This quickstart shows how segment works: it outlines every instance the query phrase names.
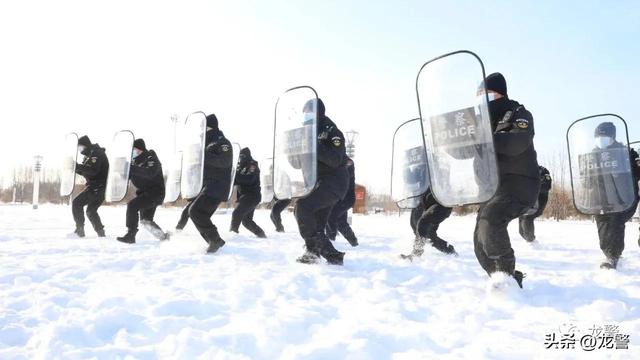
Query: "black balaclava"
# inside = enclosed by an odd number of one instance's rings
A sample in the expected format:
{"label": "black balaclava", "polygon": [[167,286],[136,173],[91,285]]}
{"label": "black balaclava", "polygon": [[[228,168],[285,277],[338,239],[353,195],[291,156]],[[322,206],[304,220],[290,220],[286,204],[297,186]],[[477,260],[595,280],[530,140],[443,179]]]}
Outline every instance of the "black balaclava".
{"label": "black balaclava", "polygon": [[143,151],[145,151],[147,150],[146,147],[144,140],[141,138],[139,138],[135,140],[133,144],[133,147],[139,149]]}
{"label": "black balaclava", "polygon": [[239,156],[239,161],[242,163],[246,163],[252,160],[251,152],[249,148],[248,147],[244,147],[246,148],[241,149]]}
{"label": "black balaclava", "polygon": [[613,139],[617,138],[616,137],[616,129],[615,125],[611,122],[604,122],[600,124],[599,124],[595,130],[594,137],[601,136],[606,136],[610,137]]}
{"label": "black balaclava", "polygon": [[78,146],[81,145],[86,146],[84,147],[89,148],[92,144],[88,136],[86,134],[78,139]]}
{"label": "black balaclava", "polygon": [[504,77],[501,73],[497,72],[487,76],[485,82],[487,91],[493,91],[502,95],[504,97],[488,102],[489,109],[493,130],[496,126],[510,107],[510,102],[508,97],[506,81]]}
{"label": "black balaclava", "polygon": [[218,120],[215,114],[210,114],[206,116],[206,126],[211,128],[215,130],[219,130],[218,124]]}

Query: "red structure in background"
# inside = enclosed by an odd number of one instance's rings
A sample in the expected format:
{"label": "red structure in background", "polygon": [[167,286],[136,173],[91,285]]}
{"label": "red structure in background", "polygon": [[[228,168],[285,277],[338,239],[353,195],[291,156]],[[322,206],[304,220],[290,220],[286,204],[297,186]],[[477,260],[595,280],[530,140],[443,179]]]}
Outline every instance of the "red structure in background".
{"label": "red structure in background", "polygon": [[353,213],[358,213],[362,214],[366,213],[366,202],[365,204],[366,196],[366,189],[363,185],[356,184],[355,187],[355,203],[353,209]]}

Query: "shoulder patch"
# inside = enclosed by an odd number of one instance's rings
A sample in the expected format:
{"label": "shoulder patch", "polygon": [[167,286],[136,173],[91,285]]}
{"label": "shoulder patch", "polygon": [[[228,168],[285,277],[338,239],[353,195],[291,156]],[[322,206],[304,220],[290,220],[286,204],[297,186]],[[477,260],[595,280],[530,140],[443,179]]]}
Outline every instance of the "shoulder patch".
{"label": "shoulder patch", "polygon": [[149,167],[153,167],[155,164],[155,162],[153,161],[148,161],[147,163]]}
{"label": "shoulder patch", "polygon": [[222,144],[224,145],[221,145],[221,150],[224,152],[226,152],[230,150],[230,146],[226,144]]}
{"label": "shoulder patch", "polygon": [[332,141],[333,145],[337,147],[341,146],[342,142],[342,139],[338,136],[334,137],[333,136]]}
{"label": "shoulder patch", "polygon": [[94,163],[98,162],[97,161],[97,157],[91,157],[91,161]]}
{"label": "shoulder patch", "polygon": [[528,120],[523,118],[518,118],[520,119],[515,120],[515,123],[518,128],[523,129],[527,129],[529,126],[529,122]]}

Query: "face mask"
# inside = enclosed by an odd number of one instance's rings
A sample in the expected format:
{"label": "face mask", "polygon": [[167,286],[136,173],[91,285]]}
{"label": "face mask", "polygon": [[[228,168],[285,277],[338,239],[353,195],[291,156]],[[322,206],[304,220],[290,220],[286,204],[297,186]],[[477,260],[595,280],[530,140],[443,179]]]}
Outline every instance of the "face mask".
{"label": "face mask", "polygon": [[207,131],[213,130],[213,128],[211,127],[207,127],[206,130]]}
{"label": "face mask", "polygon": [[135,149],[134,149],[132,153],[132,158],[134,159],[138,157],[142,152],[141,150]]}
{"label": "face mask", "polygon": [[603,149],[608,147],[613,143],[613,139],[611,137],[605,136],[599,136],[595,138],[595,143],[597,148]]}
{"label": "face mask", "polygon": [[315,118],[315,113],[311,112],[305,112],[304,115],[304,122],[305,124],[313,122]]}

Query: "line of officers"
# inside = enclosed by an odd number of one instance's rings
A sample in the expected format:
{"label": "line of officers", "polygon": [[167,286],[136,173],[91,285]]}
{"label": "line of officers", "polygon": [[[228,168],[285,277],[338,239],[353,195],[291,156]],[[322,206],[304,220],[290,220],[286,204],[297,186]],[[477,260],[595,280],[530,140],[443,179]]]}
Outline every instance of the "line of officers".
{"label": "line of officers", "polygon": [[[499,169],[500,185],[495,195],[480,206],[473,235],[475,255],[483,269],[490,275],[497,272],[503,272],[513,277],[521,288],[525,274],[515,269],[516,260],[507,229],[509,223],[518,217],[520,234],[528,241],[535,241],[533,220],[544,211],[552,181],[548,170],[538,165],[536,152],[533,144],[534,130],[533,116],[523,105],[509,98],[506,81],[501,73],[493,73],[486,78],[485,85],[490,97],[489,108]],[[334,122],[326,116],[324,103],[319,98],[316,105],[318,112],[317,185],[310,195],[297,200],[294,211],[300,233],[305,243],[305,253],[296,260],[303,263],[317,263],[321,257],[331,264],[342,265],[345,254],[337,250],[331,242],[339,231],[354,247],[359,243],[346,219],[347,210],[352,207],[355,200],[354,187],[355,181],[353,160],[346,156],[344,136]],[[197,197],[189,201],[176,228],[180,231],[190,218],[208,245],[208,252],[212,254],[225,244],[211,220],[213,214],[229,192],[231,184],[232,146],[220,129],[216,116],[210,113],[207,117],[206,145],[203,188]],[[131,166],[130,178],[137,190],[136,197],[128,203],[126,221],[128,232],[117,240],[127,243],[134,243],[139,221],[161,240],[169,238],[153,220],[155,211],[164,199],[164,183],[160,162],[154,150],[147,150],[142,139],[137,139],[134,144],[134,160]],[[87,205],[87,215],[99,236],[106,235],[96,209],[103,203],[108,164],[104,149],[84,135],[77,143],[85,158],[75,171],[87,179],[87,188],[73,200],[73,210],[77,236],[84,236],[84,219],[82,208]],[[237,232],[241,223],[258,237],[265,237],[265,233],[253,220],[254,211],[261,199],[260,170],[249,149],[245,147],[241,152],[235,177],[238,204],[233,213],[230,231]],[[456,254],[455,248],[437,235],[439,224],[450,216],[452,209],[439,204],[428,190],[422,197],[420,205],[412,211],[410,221],[415,237],[412,253],[401,256],[410,259],[421,256],[427,243],[445,254]],[[615,268],[624,248],[624,225],[632,216],[637,206],[637,199],[632,209],[626,212],[596,216],[600,246],[606,258],[600,267]],[[280,213],[291,204],[290,198],[274,201],[271,217],[278,232],[284,231]],[[636,179],[636,199],[638,194],[637,181],[640,177],[640,160],[633,150],[630,156]],[[595,137],[612,137],[610,129],[605,126],[596,131]],[[306,105],[310,112],[316,107]]]}
{"label": "line of officers", "polygon": [[[325,161],[318,166],[319,185],[309,197],[296,200],[295,213],[300,232],[305,240],[305,253],[297,260],[304,263],[316,262],[322,255],[333,264],[342,264],[344,253],[337,251],[331,243],[340,232],[353,247],[358,246],[358,240],[348,222],[348,211],[355,204],[355,168],[353,160],[345,155],[344,136],[328,117],[324,116],[324,106],[320,105],[319,137],[318,158]],[[207,253],[215,253],[225,244],[211,218],[221,203],[226,201],[232,185],[236,185],[237,200],[230,226],[230,232],[238,233],[241,225],[260,238],[266,238],[265,232],[254,220],[254,213],[262,198],[260,169],[249,148],[243,148],[240,152],[233,183],[231,178],[233,162],[232,146],[219,127],[217,117],[213,114],[206,116],[206,126],[203,188],[195,198],[189,199],[176,226],[177,231],[183,230],[190,218],[200,234],[208,244]],[[126,234],[116,238],[120,242],[134,244],[140,224],[159,240],[169,240],[170,233],[164,231],[154,220],[156,210],[163,202],[165,195],[165,184],[161,163],[155,151],[147,148],[144,140],[139,138],[133,142],[132,159],[128,178],[136,189],[136,196],[128,202],[126,213]],[[105,149],[85,135],[78,139],[78,150],[83,156],[82,162],[76,165],[76,173],[84,177],[86,181],[86,188],[72,200],[72,212],[76,226],[74,234],[79,237],[85,237],[85,217],[83,211],[85,206],[87,217],[99,237],[105,237],[105,230],[97,210],[105,200],[109,164]],[[274,200],[270,216],[277,232],[285,232],[280,213],[292,203],[291,199]]]}

